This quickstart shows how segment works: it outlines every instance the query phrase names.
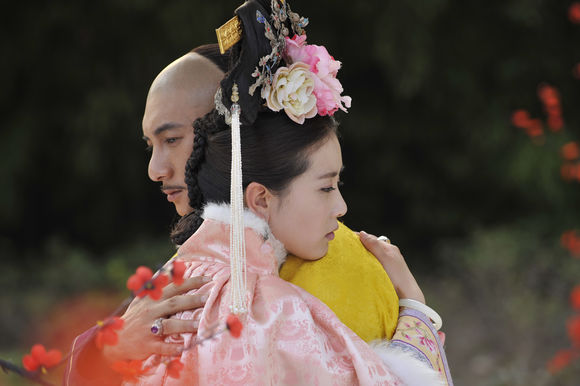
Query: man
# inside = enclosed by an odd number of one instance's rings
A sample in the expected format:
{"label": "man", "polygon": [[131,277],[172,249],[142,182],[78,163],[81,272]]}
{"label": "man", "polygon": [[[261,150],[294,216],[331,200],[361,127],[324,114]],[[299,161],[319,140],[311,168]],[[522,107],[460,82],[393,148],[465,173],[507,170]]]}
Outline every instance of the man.
{"label": "man", "polygon": [[[191,211],[185,184],[185,166],[193,147],[194,133],[192,123],[213,108],[213,97],[224,72],[218,66],[226,67],[226,60],[219,55],[217,46],[208,45],[199,47],[179,58],[162,70],[152,83],[147,97],[143,119],[143,137],[151,151],[148,173],[153,181],[161,183],[161,190],[174,205],[179,215],[183,216]],[[162,298],[156,302],[147,297],[132,303],[123,316],[125,326],[118,333],[119,339],[117,345],[105,345],[102,352],[96,349],[93,341],[94,329],[90,329],[75,339],[72,349],[72,353],[63,381],[64,385],[96,385],[120,383],[120,378],[110,370],[110,364],[118,360],[143,359],[152,354],[175,355],[180,352],[182,345],[167,343],[150,332],[151,325],[158,319],[180,311],[197,308],[203,305],[206,300],[195,295],[181,295],[208,282],[202,278],[191,278],[177,288],[172,283],[164,289]],[[197,332],[197,323],[164,319],[162,329],[164,334]]]}
{"label": "man", "polygon": [[167,195],[167,200],[173,203],[178,214],[182,217],[191,211],[184,180],[186,163],[192,151],[194,134],[192,124],[198,118],[204,115],[213,108],[213,98],[219,82],[223,77],[223,71],[215,64],[220,62],[218,56],[213,63],[208,57],[212,58],[212,46],[202,46],[171,63],[155,78],[148,93],[142,125],[143,129],[143,137],[152,153],[148,170],[150,179],[161,184],[161,191]]}
{"label": "man", "polygon": [[[328,255],[316,262],[306,262],[290,257],[281,274],[283,278],[303,287],[326,303],[345,324],[367,341],[392,336],[398,315],[398,305],[393,286],[401,297],[415,298],[424,302],[423,296],[397,248],[363,232],[360,239],[368,249],[378,257],[391,276],[393,285],[374,257],[364,250],[356,236],[343,226],[329,247]],[[192,151],[194,134],[192,123],[213,108],[213,97],[225,70],[225,58],[217,54],[217,46],[201,46],[171,63],[153,81],[147,98],[143,121],[143,137],[152,151],[148,175],[153,181],[161,183],[161,190],[174,205],[179,215],[183,216],[191,211],[185,183],[185,165]],[[201,307],[206,300],[195,296],[182,294],[207,283],[201,278],[191,278],[178,288],[171,284],[164,289],[162,299],[156,302],[146,298],[133,302],[122,317],[125,321],[123,329],[118,332],[119,339],[116,345],[105,347],[100,353],[92,342],[92,329],[86,332],[75,340],[73,351],[64,380],[64,384],[114,384],[118,379],[108,368],[112,362],[123,359],[143,359],[153,354],[178,355],[182,345],[166,342],[149,331],[156,319],[163,318],[161,328],[164,335],[197,331],[197,322],[164,318],[179,311]],[[364,285],[359,285],[359,280],[353,280],[352,275],[358,276],[364,269],[366,276]],[[333,278],[327,271],[337,267],[345,268]],[[373,283],[378,285],[387,284],[380,295]],[[357,252],[348,249],[359,244]],[[365,251],[367,260],[359,259]],[[329,282],[335,287],[329,292]],[[353,283],[356,288],[353,294]]]}

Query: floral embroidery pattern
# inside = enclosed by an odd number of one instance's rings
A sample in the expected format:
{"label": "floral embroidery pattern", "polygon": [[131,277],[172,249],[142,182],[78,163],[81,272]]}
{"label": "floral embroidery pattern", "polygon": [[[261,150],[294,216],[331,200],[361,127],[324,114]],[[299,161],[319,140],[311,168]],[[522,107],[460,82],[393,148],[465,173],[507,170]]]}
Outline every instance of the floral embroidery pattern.
{"label": "floral embroidery pattern", "polygon": [[428,360],[433,368],[442,374],[445,374],[445,369],[441,355],[437,347],[438,346],[437,341],[432,331],[419,319],[413,316],[407,315],[400,316],[399,326],[404,326],[404,328],[399,327],[396,331],[392,341],[399,341],[411,346],[412,346],[423,354]]}

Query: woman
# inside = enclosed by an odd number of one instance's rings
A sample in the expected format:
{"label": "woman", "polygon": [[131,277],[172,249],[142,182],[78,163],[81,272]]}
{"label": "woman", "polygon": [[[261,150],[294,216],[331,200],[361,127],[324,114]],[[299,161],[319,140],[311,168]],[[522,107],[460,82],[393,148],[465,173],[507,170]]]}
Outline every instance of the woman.
{"label": "woman", "polygon": [[[314,117],[301,125],[292,121],[282,113],[260,112],[254,124],[241,128],[244,198],[247,209],[244,215],[247,263],[248,311],[240,317],[245,327],[241,337],[236,339],[224,334],[200,345],[192,345],[196,338],[188,334],[183,337],[184,350],[180,360],[185,366],[178,380],[168,377],[166,361],[161,357],[153,356],[144,365],[153,370],[141,380],[142,384],[179,384],[185,380],[194,384],[382,384],[386,385],[413,384],[409,377],[409,369],[424,376],[418,384],[438,384],[438,373],[394,347],[384,349],[385,362],[363,341],[339,321],[329,308],[303,290],[279,278],[278,268],[288,252],[304,259],[317,260],[326,254],[329,242],[338,226],[338,218],[346,213],[346,205],[338,189],[342,161],[336,133],[336,122],[330,117]],[[229,201],[230,187],[231,132],[215,112],[196,123],[196,143],[189,164],[188,187],[205,205],[201,227],[178,249],[178,258],[187,264],[186,276],[211,276],[213,284],[201,288],[197,293],[210,295],[204,309],[174,315],[180,319],[200,319],[198,336],[203,337],[230,314],[230,280],[228,207],[221,204]],[[412,328],[429,330],[422,338],[437,342],[435,331],[427,322]]]}

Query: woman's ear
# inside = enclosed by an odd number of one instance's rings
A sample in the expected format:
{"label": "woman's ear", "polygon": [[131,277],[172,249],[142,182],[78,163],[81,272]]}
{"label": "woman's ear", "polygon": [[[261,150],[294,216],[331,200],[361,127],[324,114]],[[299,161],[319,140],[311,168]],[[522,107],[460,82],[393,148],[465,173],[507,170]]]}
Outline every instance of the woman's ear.
{"label": "woman's ear", "polygon": [[263,185],[259,183],[255,182],[251,182],[245,189],[245,202],[247,207],[253,212],[264,219],[267,223],[269,221],[270,213],[272,205],[272,195],[268,189]]}

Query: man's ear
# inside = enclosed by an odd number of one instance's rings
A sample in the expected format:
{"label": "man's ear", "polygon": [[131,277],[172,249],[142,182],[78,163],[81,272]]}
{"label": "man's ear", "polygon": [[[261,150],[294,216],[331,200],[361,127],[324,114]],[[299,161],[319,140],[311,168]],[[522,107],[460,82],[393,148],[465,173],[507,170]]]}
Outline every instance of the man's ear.
{"label": "man's ear", "polygon": [[272,205],[272,198],[273,196],[269,190],[263,185],[259,183],[255,182],[251,182],[245,189],[245,198],[246,206],[253,212],[264,219],[267,223],[269,221],[270,213]]}

